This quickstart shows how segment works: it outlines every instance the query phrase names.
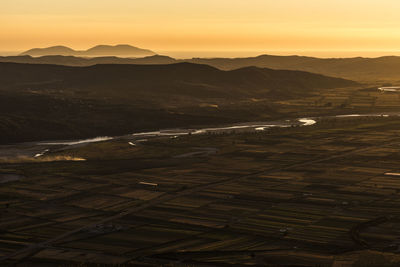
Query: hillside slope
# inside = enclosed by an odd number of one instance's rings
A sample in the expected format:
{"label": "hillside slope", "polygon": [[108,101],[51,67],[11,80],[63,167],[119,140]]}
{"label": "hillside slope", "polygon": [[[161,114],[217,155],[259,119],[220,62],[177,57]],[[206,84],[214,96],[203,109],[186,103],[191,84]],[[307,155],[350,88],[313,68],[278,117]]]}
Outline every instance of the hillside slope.
{"label": "hillside slope", "polygon": [[[119,135],[137,131],[179,127],[189,127],[274,118],[279,115],[272,105],[273,101],[311,94],[319,90],[358,85],[354,82],[305,72],[291,71],[281,71],[251,67],[230,71],[224,71],[205,65],[186,63],[167,65],[98,65],[87,67],[71,67],[54,65],[34,64],[0,63],[0,142],[5,143],[34,140],[83,138],[104,135]],[[262,104],[253,105],[255,98],[263,100]]]}
{"label": "hillside slope", "polygon": [[299,93],[309,93],[316,89],[343,87],[356,85],[356,83],[352,81],[299,71],[275,70],[263,68],[250,67],[229,71],[223,71],[210,66],[187,63],[182,63],[167,65],[97,65],[86,67],[72,67],[52,65],[32,64],[0,63],[0,88],[17,88],[21,89],[32,88],[40,89],[49,84],[55,89],[59,88],[73,90],[83,90],[117,97],[122,93],[127,94],[146,93],[155,94],[154,97],[164,94],[184,95],[198,97],[209,97],[213,96],[225,98],[234,97],[254,97],[259,96],[275,98],[275,97],[295,95]]}
{"label": "hillside slope", "polygon": [[392,56],[373,58],[364,58],[360,57],[352,58],[320,58],[297,56],[284,56],[262,55],[257,57],[243,58],[237,58],[229,59],[225,58],[203,59],[199,58],[190,60],[190,62],[201,64],[207,64],[225,70],[241,68],[248,66],[255,66],[265,68],[310,71],[310,72],[356,80],[365,80],[369,81],[386,80],[400,80],[400,57]]}
{"label": "hillside slope", "polygon": [[224,70],[232,70],[252,66],[263,68],[294,70],[306,71],[330,76],[362,81],[385,81],[394,82],[400,80],[400,57],[393,56],[391,57],[367,58],[333,58],[327,59],[321,58],[294,56],[284,56],[262,55],[257,57],[241,58],[202,58],[184,59],[180,60],[165,56],[153,55],[137,58],[124,58],[112,56],[105,56],[91,55],[93,58],[88,58],[76,56],[51,56],[33,57],[25,55],[26,56],[16,56],[0,57],[0,62],[30,63],[37,64],[53,64],[71,66],[87,66],[99,64],[169,64],[182,62],[186,62],[200,64],[206,64]]}

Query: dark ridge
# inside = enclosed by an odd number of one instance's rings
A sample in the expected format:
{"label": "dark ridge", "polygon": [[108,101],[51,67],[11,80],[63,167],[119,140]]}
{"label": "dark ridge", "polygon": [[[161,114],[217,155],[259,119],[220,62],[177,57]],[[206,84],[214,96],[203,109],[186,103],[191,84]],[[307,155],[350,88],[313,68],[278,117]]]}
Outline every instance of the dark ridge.
{"label": "dark ridge", "polygon": [[128,93],[148,92],[157,93],[185,94],[189,96],[210,94],[221,97],[267,96],[272,97],[279,97],[279,93],[292,95],[310,92],[315,89],[342,87],[357,85],[352,81],[299,71],[275,70],[264,68],[248,67],[231,71],[225,71],[206,65],[183,62],[175,64],[159,65],[132,65],[102,64],[84,67],[72,67],[56,65],[5,63],[0,63],[0,83],[3,88],[11,87],[19,89],[46,83],[52,83],[54,87],[62,86],[71,90],[78,88],[105,94],[111,94],[117,97],[121,92]]}
{"label": "dark ridge", "polygon": [[262,68],[293,70],[297,70],[354,80],[364,81],[393,81],[400,80],[400,57],[392,56],[388,56],[376,58],[364,58],[360,57],[348,58],[319,58],[299,56],[285,56],[261,55],[256,57],[242,58],[198,58],[178,60],[167,56],[155,55],[144,56],[133,58],[110,56],[85,57],[73,56],[59,56],[53,55],[51,56],[32,57],[28,56],[18,56],[0,57],[0,62],[30,63],[45,64],[53,64],[71,66],[89,66],[99,64],[171,64],[181,62],[186,62],[209,65],[222,70],[233,70],[252,66]]}
{"label": "dark ridge", "polygon": [[155,55],[143,57],[135,58],[123,58],[115,56],[111,56],[91,57],[93,58],[71,56],[53,55],[37,57],[33,57],[28,55],[22,56],[16,56],[0,57],[0,62],[28,63],[31,64],[48,64],[70,66],[89,66],[99,64],[170,64],[180,62],[170,57],[159,55]]}

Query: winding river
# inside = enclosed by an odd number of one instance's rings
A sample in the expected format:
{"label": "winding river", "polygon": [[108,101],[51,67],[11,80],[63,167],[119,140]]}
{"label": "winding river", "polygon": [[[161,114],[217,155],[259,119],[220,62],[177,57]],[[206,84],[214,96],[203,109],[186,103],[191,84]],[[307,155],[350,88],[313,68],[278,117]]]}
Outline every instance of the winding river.
{"label": "winding river", "polygon": [[400,87],[396,86],[393,86],[389,87],[381,87],[377,89],[383,92],[400,92]]}
{"label": "winding river", "polygon": [[164,136],[172,138],[177,138],[184,135],[194,135],[210,133],[256,131],[265,131],[271,128],[279,128],[299,126],[305,127],[313,125],[325,118],[336,118],[361,117],[379,117],[400,116],[400,113],[392,113],[376,114],[350,114],[333,116],[302,118],[288,120],[265,122],[255,122],[241,123],[216,127],[196,129],[168,129],[156,131],[142,132],[121,136],[112,137],[102,136],[89,139],[77,140],[46,141],[36,142],[30,142],[6,145],[0,145],[0,162],[6,160],[22,158],[39,159],[51,151],[60,150],[66,150],[73,147],[82,146],[92,143],[98,142],[102,142],[119,139],[122,140],[126,140],[129,145],[134,146],[138,143],[147,141],[148,138],[151,138]]}

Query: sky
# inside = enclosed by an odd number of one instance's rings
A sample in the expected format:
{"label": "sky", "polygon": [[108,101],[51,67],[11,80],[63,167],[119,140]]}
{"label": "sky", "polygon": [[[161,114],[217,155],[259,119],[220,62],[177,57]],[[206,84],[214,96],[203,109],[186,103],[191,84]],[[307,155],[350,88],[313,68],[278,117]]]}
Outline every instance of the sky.
{"label": "sky", "polygon": [[229,0],[48,0],[0,0],[0,51],[21,51],[36,47],[45,47],[55,45],[65,45],[75,49],[85,49],[98,44],[129,44],[166,54],[194,56],[199,55],[252,55],[262,53],[294,53],[308,55],[332,56],[365,55],[373,53],[377,55],[395,54],[400,55],[400,0]]}

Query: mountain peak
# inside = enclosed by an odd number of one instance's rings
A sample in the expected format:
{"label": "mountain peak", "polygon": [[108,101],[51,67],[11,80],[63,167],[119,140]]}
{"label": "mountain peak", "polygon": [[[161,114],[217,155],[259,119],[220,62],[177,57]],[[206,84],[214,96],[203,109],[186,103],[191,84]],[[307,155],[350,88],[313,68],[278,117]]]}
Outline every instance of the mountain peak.
{"label": "mountain peak", "polygon": [[45,48],[34,48],[29,50],[22,53],[21,54],[21,55],[38,56],[44,55],[72,55],[70,54],[74,52],[74,50],[68,47],[60,45],[56,45],[58,46],[53,46]]}
{"label": "mountain peak", "polygon": [[129,45],[125,44],[119,44],[114,46],[110,45],[98,45],[91,48],[85,51],[85,55],[86,54],[90,56],[128,56],[126,57],[133,56],[147,56],[154,55],[156,54],[152,51],[145,49],[143,49]]}
{"label": "mountain peak", "polygon": [[99,49],[112,49],[117,48],[121,49],[126,48],[132,49],[131,48],[137,49],[138,48],[127,44],[108,45],[100,44],[101,45],[97,45],[85,51],[89,51]]}
{"label": "mountain peak", "polygon": [[60,45],[43,48],[34,48],[24,52],[20,55],[27,55],[36,57],[43,56],[55,55],[68,56],[84,56],[88,57],[97,56],[109,56],[132,57],[139,57],[156,55],[156,53],[150,50],[140,48],[136,47],[126,44],[119,44],[114,46],[110,45],[98,45],[91,48],[87,50],[81,51],[75,50],[65,46]]}

